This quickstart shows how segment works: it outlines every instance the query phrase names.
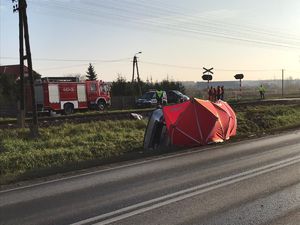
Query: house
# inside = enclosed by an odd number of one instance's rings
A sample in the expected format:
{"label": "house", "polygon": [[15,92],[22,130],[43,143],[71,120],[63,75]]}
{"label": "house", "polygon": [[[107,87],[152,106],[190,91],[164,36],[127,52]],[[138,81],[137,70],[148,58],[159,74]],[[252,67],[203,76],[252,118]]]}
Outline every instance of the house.
{"label": "house", "polygon": [[[4,65],[0,66],[0,75],[3,74],[14,75],[16,80],[19,79],[20,75],[20,68],[19,64],[15,64],[17,65]],[[24,77],[28,77],[28,67],[24,65]],[[33,75],[35,78],[39,78],[42,76],[33,70]]]}

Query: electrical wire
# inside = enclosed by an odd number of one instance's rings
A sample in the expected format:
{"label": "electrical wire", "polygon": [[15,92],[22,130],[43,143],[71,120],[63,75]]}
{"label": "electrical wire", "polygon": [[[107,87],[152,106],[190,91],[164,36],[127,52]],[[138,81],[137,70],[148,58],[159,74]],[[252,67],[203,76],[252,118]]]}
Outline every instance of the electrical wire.
{"label": "electrical wire", "polygon": [[[272,46],[290,48],[295,48],[299,49],[300,47],[298,40],[291,42],[287,42],[288,39],[284,42],[280,40],[272,40],[268,39],[264,40],[258,38],[256,39],[229,35],[229,34],[223,31],[222,32],[213,27],[210,27],[210,30],[200,30],[193,27],[198,24],[191,24],[194,26],[186,26],[186,24],[173,25],[171,26],[164,21],[158,21],[154,22],[150,20],[145,20],[137,21],[141,18],[138,15],[142,13],[137,14],[133,14],[136,16],[130,16],[119,13],[124,11],[128,13],[133,12],[126,9],[114,6],[100,5],[97,1],[98,8],[101,6],[107,10],[101,13],[100,13],[93,7],[85,8],[89,10],[87,15],[82,8],[71,6],[73,7],[65,6],[60,3],[56,2],[54,5],[55,8],[59,8],[63,10],[69,11],[71,14],[85,16],[93,17],[108,20],[112,22],[112,20],[116,21],[120,21],[130,23],[134,23],[142,26],[146,25],[161,29],[179,33],[187,33],[195,35],[202,35],[211,36],[224,39],[228,39],[245,42],[263,45],[268,46]],[[153,18],[157,17],[158,15],[151,14],[147,15]],[[53,8],[53,2],[52,5]],[[49,7],[46,8],[49,9]]]}
{"label": "electrical wire", "polygon": [[[75,59],[57,58],[33,58],[33,60],[40,61],[47,61],[64,62],[84,62],[82,61],[89,62],[96,62],[107,63],[122,62],[130,60],[131,58],[114,59],[110,60],[96,59]],[[20,59],[17,57],[0,57],[0,58],[5,59]]]}
{"label": "electrical wire", "polygon": [[[202,72],[203,68],[201,67],[197,67],[182,65],[167,64],[161,63],[152,62],[144,61],[139,61],[139,63],[145,64],[158,65],[156,66],[168,67],[179,68],[183,69],[196,70],[201,70]],[[234,72],[238,71],[253,72],[265,72],[270,71],[268,72],[277,71],[281,71],[281,69],[240,69],[229,69],[215,68],[216,71],[225,72]]]}
{"label": "electrical wire", "polygon": [[[140,65],[141,64],[147,64],[154,65],[162,67],[181,68],[181,69],[194,70],[202,71],[204,69],[201,67],[197,67],[184,65],[180,65],[161,63],[155,62],[143,61],[139,60]],[[215,68],[215,71],[224,72],[235,72],[239,71],[248,72],[266,72],[281,71],[281,69],[244,69],[240,68],[238,69],[229,69]],[[92,60],[79,59],[73,60],[75,59],[56,59],[50,58],[52,59],[42,58],[35,58],[34,60],[50,61],[54,61],[58,62],[62,60],[63,62],[80,61],[90,61]],[[65,66],[59,67],[39,68],[37,69],[47,70],[62,69],[69,68],[78,67],[86,65],[87,64],[77,64],[75,65]],[[0,58],[9,59],[19,59],[16,57],[0,57]],[[117,60],[115,60],[110,60],[109,62],[127,62],[123,60],[115,61]],[[294,72],[299,72],[300,74],[300,71],[285,70],[285,71]],[[106,61],[102,60],[100,61],[103,62],[108,62],[106,59]],[[132,58],[124,58],[128,60]],[[96,61],[98,60],[93,60]]]}

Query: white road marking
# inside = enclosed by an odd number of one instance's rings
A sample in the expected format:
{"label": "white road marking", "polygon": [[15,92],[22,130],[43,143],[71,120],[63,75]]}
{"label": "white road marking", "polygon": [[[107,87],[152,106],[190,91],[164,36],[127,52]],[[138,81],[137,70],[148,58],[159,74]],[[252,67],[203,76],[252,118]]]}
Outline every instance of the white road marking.
{"label": "white road marking", "polygon": [[[129,217],[149,211],[172,203],[179,201],[222,187],[242,181],[263,174],[285,167],[295,164],[300,162],[300,156],[296,156],[283,160],[264,166],[233,175],[203,184],[186,189],[170,194],[166,195],[143,202],[136,204],[101,215],[93,217],[71,224],[72,225],[83,225],[88,223],[92,223],[104,219],[104,220],[94,224],[99,225],[103,225],[118,221]],[[110,218],[112,216],[116,217]]]}

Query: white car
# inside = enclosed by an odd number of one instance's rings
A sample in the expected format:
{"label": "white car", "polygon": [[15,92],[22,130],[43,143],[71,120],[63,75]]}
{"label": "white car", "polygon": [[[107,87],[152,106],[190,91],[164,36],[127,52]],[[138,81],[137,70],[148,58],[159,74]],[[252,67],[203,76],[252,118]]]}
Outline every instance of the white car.
{"label": "white car", "polygon": [[[151,91],[144,93],[136,102],[137,106],[140,107],[149,107],[156,106],[157,104],[157,92],[155,91]],[[163,91],[163,95],[162,100],[163,105],[166,105],[168,101],[167,100],[167,95],[165,91]]]}

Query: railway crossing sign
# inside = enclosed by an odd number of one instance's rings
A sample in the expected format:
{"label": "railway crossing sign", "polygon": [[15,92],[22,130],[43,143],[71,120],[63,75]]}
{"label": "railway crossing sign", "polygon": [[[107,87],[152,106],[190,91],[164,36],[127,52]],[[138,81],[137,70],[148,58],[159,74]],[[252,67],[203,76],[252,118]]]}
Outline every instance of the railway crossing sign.
{"label": "railway crossing sign", "polygon": [[203,80],[207,80],[208,81],[212,80],[212,75],[208,74],[204,74],[202,77]]}
{"label": "railway crossing sign", "polygon": [[244,77],[244,75],[242,74],[236,74],[234,77],[235,79],[240,80],[240,94],[242,90],[242,80]]}
{"label": "railway crossing sign", "polygon": [[208,69],[204,67],[203,66],[204,71],[203,74],[202,79],[208,81],[208,83],[211,79],[212,80],[213,76],[212,78],[213,70],[212,72],[213,68],[213,67],[209,69]]}
{"label": "railway crossing sign", "polygon": [[244,78],[244,75],[242,74],[237,74],[233,77],[235,77],[235,79],[240,79],[240,80]]}
{"label": "railway crossing sign", "polygon": [[208,89],[209,87],[209,80],[210,82],[213,78],[212,73],[213,75],[213,71],[211,70],[215,69],[213,67],[209,69],[208,69],[204,67],[203,66],[204,71],[202,77],[202,79],[207,81],[208,88],[207,86]]}
{"label": "railway crossing sign", "polygon": [[208,69],[204,67],[203,66],[204,71],[203,74],[215,74],[211,71],[214,69],[213,67],[209,69]]}

